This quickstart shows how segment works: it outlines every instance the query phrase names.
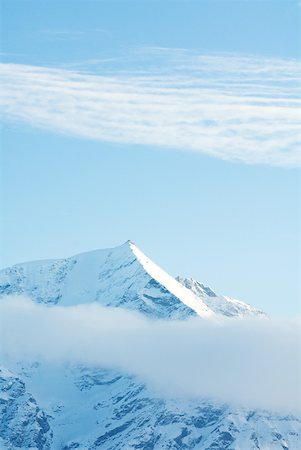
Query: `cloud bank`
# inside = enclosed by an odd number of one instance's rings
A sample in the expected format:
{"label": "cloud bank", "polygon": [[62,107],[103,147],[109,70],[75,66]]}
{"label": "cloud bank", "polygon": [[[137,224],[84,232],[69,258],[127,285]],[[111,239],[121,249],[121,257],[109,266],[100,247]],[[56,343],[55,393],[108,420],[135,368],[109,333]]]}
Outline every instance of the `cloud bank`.
{"label": "cloud bank", "polygon": [[[0,106],[4,119],[24,122],[30,125],[76,136],[108,142],[130,144],[197,152],[225,160],[236,161],[251,164],[267,164],[283,166],[301,166],[301,143],[300,82],[301,65],[298,61],[218,54],[207,55],[176,49],[147,48],[135,53],[136,59],[123,62],[127,72],[118,67],[106,69],[104,64],[97,65],[97,60],[79,64],[77,69],[50,68],[16,64],[0,64],[0,79],[3,87]],[[84,69],[93,73],[83,73]]]}
{"label": "cloud bank", "polygon": [[264,319],[231,319],[214,322],[198,318],[181,322],[151,321],[135,313],[120,309],[105,308],[95,304],[66,307],[38,305],[23,297],[7,297],[0,302],[1,331],[1,358],[4,362],[8,356],[13,361],[44,359],[51,362],[77,363],[121,370],[139,377],[160,393],[167,396],[182,396],[189,398],[207,397],[252,408],[261,408],[293,413],[301,413],[301,389],[300,382],[301,340],[300,321],[275,321]]}

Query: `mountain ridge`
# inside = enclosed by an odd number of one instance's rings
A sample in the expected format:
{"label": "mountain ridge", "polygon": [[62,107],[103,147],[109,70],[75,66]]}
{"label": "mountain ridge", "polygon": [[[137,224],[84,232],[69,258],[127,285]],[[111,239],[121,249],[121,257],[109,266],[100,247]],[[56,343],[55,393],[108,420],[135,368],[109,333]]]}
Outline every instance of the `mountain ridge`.
{"label": "mountain ridge", "polygon": [[[37,302],[52,304],[71,305],[95,301],[105,306],[117,306],[135,310],[154,318],[184,319],[196,314],[202,317],[212,317],[217,313],[224,313],[225,307],[232,305],[227,297],[219,296],[219,301],[224,303],[224,307],[218,311],[211,308],[210,301],[212,295],[201,291],[194,286],[203,286],[197,281],[193,286],[184,278],[175,279],[146,257],[132,241],[128,240],[120,246],[81,253],[67,258],[42,260],[16,264],[10,267],[0,270],[0,295],[15,294],[22,294],[31,297]],[[236,308],[236,314],[240,316],[241,311],[256,315],[262,313],[253,308]],[[234,316],[235,312],[232,307],[232,312],[228,316]]]}

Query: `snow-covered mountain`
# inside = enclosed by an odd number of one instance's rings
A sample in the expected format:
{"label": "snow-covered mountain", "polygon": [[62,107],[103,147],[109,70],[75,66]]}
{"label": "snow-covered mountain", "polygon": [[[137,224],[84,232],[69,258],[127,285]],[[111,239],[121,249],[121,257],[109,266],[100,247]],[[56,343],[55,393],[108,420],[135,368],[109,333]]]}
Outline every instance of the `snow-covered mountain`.
{"label": "snow-covered mountain", "polygon": [[184,286],[188,289],[192,291],[213,313],[229,317],[261,316],[265,316],[265,313],[257,309],[246,303],[232,298],[227,296],[218,295],[210,288],[195,280],[191,278],[184,278],[179,276],[175,278]]}
{"label": "snow-covered mountain", "polygon": [[98,250],[81,254],[67,259],[39,261],[15,265],[0,272],[0,295],[17,294],[24,294],[40,303],[55,304],[66,306],[96,301],[105,306],[120,307],[138,311],[153,318],[176,319],[183,319],[196,314],[202,317],[208,317],[214,314],[221,314],[230,316],[262,314],[261,312],[242,302],[225,297],[216,295],[212,290],[193,280],[180,278],[175,279],[165,272],[142,253],[130,240],[121,246],[112,249]]}
{"label": "snow-covered mountain", "polygon": [[[30,364],[21,361],[10,365],[10,370],[0,368],[0,448],[7,450],[27,449],[34,450],[94,450],[98,449],[113,450],[143,449],[147,450],[184,449],[207,450],[297,450],[301,434],[301,419],[293,416],[281,416],[264,411],[251,411],[242,408],[238,409],[206,399],[198,400],[164,399],[138,378],[127,374],[101,368],[55,364],[38,361]],[[94,251],[61,260],[42,261],[20,264],[0,271],[0,295],[25,294],[37,302],[52,305],[73,305],[96,301],[105,306],[125,308],[137,311],[154,319],[186,319],[197,314],[204,318],[214,317],[221,314],[228,317],[263,314],[245,303],[215,294],[212,290],[191,279],[174,279],[152,262],[130,241],[114,249]]]}

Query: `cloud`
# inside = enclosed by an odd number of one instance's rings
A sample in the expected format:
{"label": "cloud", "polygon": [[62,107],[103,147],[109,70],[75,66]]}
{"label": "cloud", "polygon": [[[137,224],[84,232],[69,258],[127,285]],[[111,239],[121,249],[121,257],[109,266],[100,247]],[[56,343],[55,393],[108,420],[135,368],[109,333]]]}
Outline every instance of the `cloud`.
{"label": "cloud", "polygon": [[[2,87],[1,110],[3,119],[24,122],[30,125],[66,134],[102,141],[139,145],[195,152],[227,160],[253,164],[267,164],[283,166],[301,166],[300,85],[300,61],[223,54],[201,54],[178,49],[146,48],[129,55],[127,60],[122,60],[121,66],[101,66],[102,75],[83,72],[84,67],[79,65],[80,71],[6,63],[0,66]],[[86,71],[96,70],[98,66],[87,64]]]}
{"label": "cloud", "polygon": [[119,309],[105,308],[95,304],[66,307],[38,305],[23,297],[8,297],[0,301],[2,361],[8,356],[14,360],[36,360],[41,358],[51,362],[69,362],[118,369],[137,376],[166,396],[183,396],[189,398],[207,397],[252,408],[272,409],[281,412],[300,412],[301,398],[300,374],[301,348],[300,320],[280,321],[261,319],[212,321],[196,318],[186,321],[152,321],[132,312]]}

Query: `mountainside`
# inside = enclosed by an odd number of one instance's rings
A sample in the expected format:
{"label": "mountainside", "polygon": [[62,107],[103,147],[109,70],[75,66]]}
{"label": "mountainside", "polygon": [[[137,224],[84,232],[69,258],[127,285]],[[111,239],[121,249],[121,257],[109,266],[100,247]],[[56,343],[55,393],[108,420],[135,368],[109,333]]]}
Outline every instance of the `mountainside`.
{"label": "mountainside", "polygon": [[26,386],[23,380],[4,367],[0,367],[0,449],[7,449],[26,448],[35,449],[51,449],[52,434],[46,414],[41,410],[33,396],[26,390]]}
{"label": "mountainside", "polygon": [[205,286],[201,283],[191,278],[183,278],[179,276],[175,278],[184,286],[188,289],[192,291],[210,310],[216,314],[220,314],[224,316],[231,317],[259,316],[265,316],[265,313],[255,308],[248,304],[238,300],[225,296],[218,295],[210,288]]}
{"label": "mountainside", "polygon": [[[138,379],[132,376],[110,370],[77,366],[59,366],[35,363],[30,366],[20,365],[16,368],[26,381],[27,390],[34,393],[37,401],[47,413],[37,412],[36,404],[24,401],[24,387],[19,397],[14,393],[18,411],[13,422],[9,421],[9,428],[2,427],[1,434],[5,443],[3,448],[11,450],[20,448],[65,450],[74,449],[91,450],[102,449],[109,450],[132,449],[158,450],[165,449],[179,450],[183,449],[208,450],[252,450],[256,449],[297,450],[300,437],[301,422],[298,418],[290,416],[278,416],[265,411],[251,411],[244,409],[236,409],[204,399],[199,401],[186,401],[180,398],[167,400],[160,398]],[[5,416],[2,423],[7,424]]]}
{"label": "mountainside", "polygon": [[[301,433],[301,421],[299,417],[273,415],[267,411],[252,411],[214,402],[208,399],[186,400],[182,398],[164,399],[138,378],[114,370],[78,365],[47,363],[42,361],[13,363],[7,359],[10,369],[0,368],[0,448],[6,450],[69,450],[73,449],[90,450],[127,450],[134,449],[157,450],[177,449],[214,450],[298,450]],[[96,301],[105,306],[126,308],[137,311],[154,319],[186,319],[197,314],[206,319],[221,314],[229,317],[264,314],[245,303],[215,294],[211,289],[192,279],[174,279],[153,263],[132,242],[128,242],[116,249],[99,250],[61,260],[43,261],[20,264],[0,271],[0,295],[24,294],[38,302],[54,306],[58,304],[63,306],[74,305]]]}

